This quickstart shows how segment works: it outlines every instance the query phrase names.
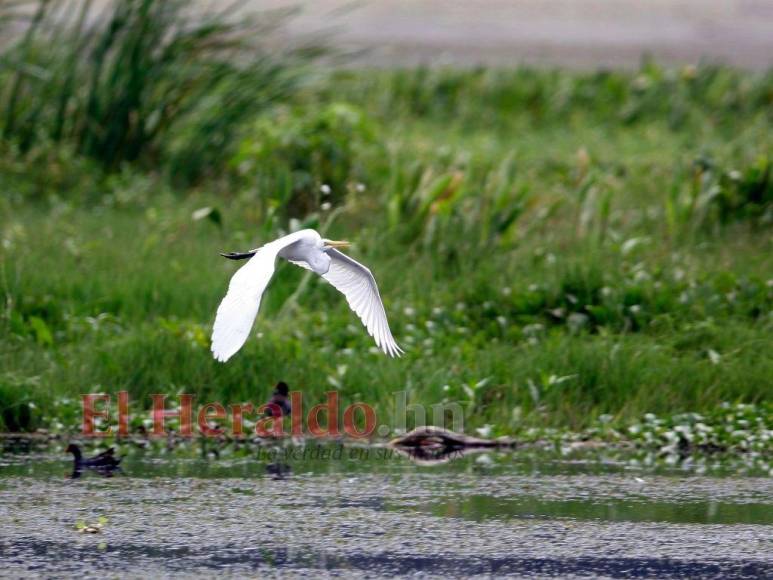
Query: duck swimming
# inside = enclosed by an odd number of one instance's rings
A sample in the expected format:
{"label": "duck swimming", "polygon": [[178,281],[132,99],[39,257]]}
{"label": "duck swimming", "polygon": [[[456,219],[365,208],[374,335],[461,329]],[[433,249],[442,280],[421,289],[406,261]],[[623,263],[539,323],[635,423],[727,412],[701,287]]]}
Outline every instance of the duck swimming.
{"label": "duck swimming", "polygon": [[291,466],[288,464],[280,462],[271,463],[266,466],[266,470],[267,474],[272,475],[272,479],[276,480],[280,480],[284,479],[291,474],[292,470]]}
{"label": "duck swimming", "polygon": [[64,452],[72,454],[74,462],[73,467],[73,477],[78,477],[84,469],[89,469],[97,471],[105,475],[110,475],[114,472],[120,469],[119,465],[122,461],[122,457],[116,457],[114,448],[110,448],[103,452],[91,458],[84,458],[81,450],[79,446],[74,444],[69,444]]}

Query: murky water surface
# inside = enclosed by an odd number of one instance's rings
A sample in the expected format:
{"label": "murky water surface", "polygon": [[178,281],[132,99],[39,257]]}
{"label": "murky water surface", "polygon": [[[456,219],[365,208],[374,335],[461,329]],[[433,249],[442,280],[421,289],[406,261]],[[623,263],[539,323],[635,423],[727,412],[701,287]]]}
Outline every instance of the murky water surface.
{"label": "murky water surface", "polygon": [[476,574],[539,576],[742,578],[773,577],[773,477],[740,475],[718,463],[708,476],[699,474],[689,464],[646,468],[616,456],[562,457],[540,452],[485,453],[453,458],[441,465],[418,465],[388,449],[313,445],[251,448],[217,451],[191,444],[188,448],[146,450],[126,447],[121,472],[108,477],[86,471],[77,480],[69,477],[73,465],[59,449],[21,453],[5,451],[0,458],[0,574],[11,576],[152,576],[183,573],[190,576],[226,575],[388,576],[420,572],[427,576],[465,576]]}

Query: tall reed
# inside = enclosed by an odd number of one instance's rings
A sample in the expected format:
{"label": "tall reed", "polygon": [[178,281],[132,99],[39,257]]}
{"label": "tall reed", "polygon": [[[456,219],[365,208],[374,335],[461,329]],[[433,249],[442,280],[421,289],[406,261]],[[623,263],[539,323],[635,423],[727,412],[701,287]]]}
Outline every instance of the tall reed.
{"label": "tall reed", "polygon": [[10,22],[1,54],[0,134],[23,152],[46,142],[71,144],[78,153],[97,159],[105,168],[114,169],[123,163],[166,156],[175,160],[175,170],[192,180],[220,161],[236,130],[244,121],[290,91],[300,79],[298,65],[315,52],[269,50],[267,40],[274,37],[286,14],[277,12],[246,16],[236,13],[241,3],[232,4],[218,12],[197,13],[181,0],[113,0],[99,12],[92,0],[38,0],[10,4],[1,9],[0,22]]}

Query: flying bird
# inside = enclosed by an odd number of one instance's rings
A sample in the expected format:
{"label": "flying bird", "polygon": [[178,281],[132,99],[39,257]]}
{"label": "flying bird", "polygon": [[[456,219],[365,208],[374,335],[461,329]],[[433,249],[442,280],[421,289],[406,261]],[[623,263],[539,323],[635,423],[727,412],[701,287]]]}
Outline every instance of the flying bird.
{"label": "flying bird", "polygon": [[277,256],[296,265],[312,271],[321,276],[345,296],[351,309],[357,314],[380,349],[386,354],[393,357],[400,356],[403,352],[392,336],[376,282],[369,269],[341,252],[336,248],[349,246],[348,242],[323,239],[314,229],[304,229],[280,238],[248,252],[220,254],[227,258],[235,260],[250,259],[231,278],[227,294],[219,305],[213,330],[211,349],[215,359],[224,363],[240,349],[248,337],[258,312],[262,296],[274,272]]}

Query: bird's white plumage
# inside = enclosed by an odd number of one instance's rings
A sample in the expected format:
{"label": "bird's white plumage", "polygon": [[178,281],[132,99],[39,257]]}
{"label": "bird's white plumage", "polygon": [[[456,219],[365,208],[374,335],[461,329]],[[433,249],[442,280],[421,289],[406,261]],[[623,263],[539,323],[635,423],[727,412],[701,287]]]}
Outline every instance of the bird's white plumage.
{"label": "bird's white plumage", "polygon": [[399,356],[403,352],[397,344],[391,333],[384,308],[375,279],[369,269],[336,249],[331,249],[326,252],[331,258],[330,269],[323,276],[327,281],[345,296],[350,307],[359,317],[378,346],[387,354],[391,356]]}
{"label": "bird's white plumage", "polygon": [[274,272],[276,258],[279,252],[287,246],[296,242],[301,232],[296,232],[265,245],[257,250],[254,256],[234,274],[230,281],[228,291],[218,308],[212,336],[211,352],[218,361],[225,362],[239,350],[247,339],[258,312],[262,296]]}
{"label": "bird's white plumage", "polygon": [[227,294],[218,308],[212,336],[212,353],[217,360],[225,362],[239,350],[247,339],[258,312],[262,296],[274,272],[276,257],[280,256],[297,265],[318,273],[345,296],[351,309],[357,314],[380,349],[390,356],[399,356],[403,352],[397,344],[391,333],[375,279],[369,269],[332,247],[326,247],[318,233],[313,230],[302,230],[276,240],[258,249],[253,257],[232,276]]}
{"label": "bird's white plumage", "polygon": [[239,350],[247,339],[259,309],[262,295],[274,271],[276,252],[263,247],[246,264],[235,273],[230,282],[228,291],[218,308],[212,336],[212,344],[211,349],[215,358],[223,363]]}

